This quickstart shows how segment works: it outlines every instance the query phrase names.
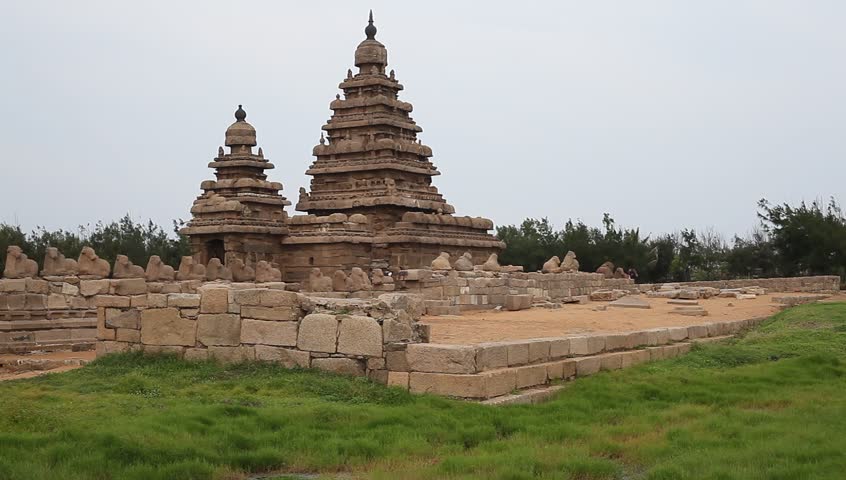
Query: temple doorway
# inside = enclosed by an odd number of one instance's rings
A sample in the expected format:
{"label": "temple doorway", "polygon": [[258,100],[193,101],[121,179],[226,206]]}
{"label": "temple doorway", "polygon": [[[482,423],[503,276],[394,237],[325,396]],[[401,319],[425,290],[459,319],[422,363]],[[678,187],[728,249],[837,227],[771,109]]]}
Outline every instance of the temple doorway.
{"label": "temple doorway", "polygon": [[217,258],[223,263],[225,263],[225,249],[223,240],[217,239],[206,242],[205,247],[206,258],[204,263],[206,263],[213,258]]}

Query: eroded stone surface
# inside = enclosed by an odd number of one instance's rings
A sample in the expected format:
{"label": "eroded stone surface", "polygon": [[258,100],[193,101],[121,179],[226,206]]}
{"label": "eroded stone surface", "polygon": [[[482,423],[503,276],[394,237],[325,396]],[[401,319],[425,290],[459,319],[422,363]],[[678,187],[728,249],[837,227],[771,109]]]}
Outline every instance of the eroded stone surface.
{"label": "eroded stone surface", "polygon": [[142,311],[140,320],[141,326],[141,342],[146,345],[172,345],[193,346],[196,342],[196,321],[180,317],[178,308],[164,308],[162,309],[150,309]]}

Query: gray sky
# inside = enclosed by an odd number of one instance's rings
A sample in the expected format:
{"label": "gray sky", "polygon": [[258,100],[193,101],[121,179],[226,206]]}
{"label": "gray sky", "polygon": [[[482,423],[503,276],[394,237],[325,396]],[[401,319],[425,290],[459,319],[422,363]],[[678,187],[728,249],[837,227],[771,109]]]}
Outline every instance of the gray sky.
{"label": "gray sky", "polygon": [[603,212],[610,212],[620,225],[641,226],[643,233],[713,227],[727,235],[748,232],[756,223],[756,201],[763,197],[779,203],[833,197],[846,202],[846,1],[684,1],[362,2],[60,1],[18,0],[5,3],[0,33],[1,87],[5,112],[0,118],[0,139],[4,150],[0,221],[55,228],[115,219],[126,213],[169,226],[171,218],[187,218],[201,181],[213,177],[206,165],[214,157],[237,105],[242,102],[266,155],[276,166],[269,179],[285,184],[284,194],[295,201],[324,121],[363,34],[368,8],[373,8],[380,41],[388,47],[390,65],[405,88],[400,98],[415,105],[414,116],[442,174],[434,182],[460,215],[487,216],[500,225],[546,215],[558,226],[570,217],[598,226]]}

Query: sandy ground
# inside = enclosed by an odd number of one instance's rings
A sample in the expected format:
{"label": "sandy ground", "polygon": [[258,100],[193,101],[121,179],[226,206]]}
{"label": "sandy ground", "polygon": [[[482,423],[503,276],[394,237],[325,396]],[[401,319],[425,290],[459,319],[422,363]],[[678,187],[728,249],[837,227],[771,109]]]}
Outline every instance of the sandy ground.
{"label": "sandy ground", "polygon": [[424,317],[422,321],[432,326],[431,343],[463,344],[520,339],[567,336],[591,332],[621,332],[661,327],[694,325],[711,322],[743,319],[768,316],[778,311],[778,307],[772,306],[772,295],[764,295],[753,299],[715,298],[699,301],[699,305],[707,310],[709,316],[697,317],[670,313],[677,305],[668,304],[667,299],[640,297],[651,305],[651,309],[616,308],[608,307],[606,311],[595,311],[595,307],[609,302],[592,302],[583,305],[568,304],[559,309],[536,308],[515,312],[486,310],[466,313],[459,316]]}
{"label": "sandy ground", "polygon": [[57,373],[72,370],[76,368],[80,368],[81,365],[65,365],[47,370],[31,370],[16,372],[5,371],[1,365],[20,360],[37,362],[46,360],[57,361],[74,360],[93,361],[96,355],[94,350],[90,351],[75,352],[65,351],[14,355],[16,354],[0,354],[0,381],[29,378],[49,373]]}

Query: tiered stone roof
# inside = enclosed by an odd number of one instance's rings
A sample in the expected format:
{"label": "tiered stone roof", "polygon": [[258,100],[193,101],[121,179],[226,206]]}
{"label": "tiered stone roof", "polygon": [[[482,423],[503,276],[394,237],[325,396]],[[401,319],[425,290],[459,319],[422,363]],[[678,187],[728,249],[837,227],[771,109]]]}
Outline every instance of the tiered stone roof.
{"label": "tiered stone roof", "polygon": [[246,121],[246,113],[240,104],[235,114],[236,120],[226,131],[225,145],[230,147],[230,153],[225,153],[223,147],[219,148],[218,155],[208,166],[214,169],[217,180],[207,180],[201,183],[202,193],[195,201],[191,209],[193,218],[183,230],[183,234],[192,235],[231,233],[285,234],[288,230],[286,225],[287,215],[283,208],[292,203],[279,193],[283,186],[280,182],[269,182],[264,171],[275,167],[264,156],[261,147],[256,154],[252,150],[257,145],[255,128]]}
{"label": "tiered stone roof", "polygon": [[336,212],[351,213],[372,213],[376,207],[398,207],[403,210],[450,214],[455,211],[432,184],[432,177],[441,174],[430,160],[433,151],[416,138],[422,130],[411,117],[412,104],[398,100],[398,92],[404,88],[396,79],[393,71],[386,75],[387,51],[384,45],[375,39],[376,31],[371,15],[365,31],[367,38],[358,45],[355,54],[355,64],[359,71],[354,75],[349,70],[347,77],[339,86],[344,92],[344,99],[339,94],[330,106],[334,113],[323,129],[327,132],[328,139],[322,135],[319,143],[313,150],[316,159],[306,173],[312,176],[310,194],[303,189],[296,209],[313,214],[324,215]]}

